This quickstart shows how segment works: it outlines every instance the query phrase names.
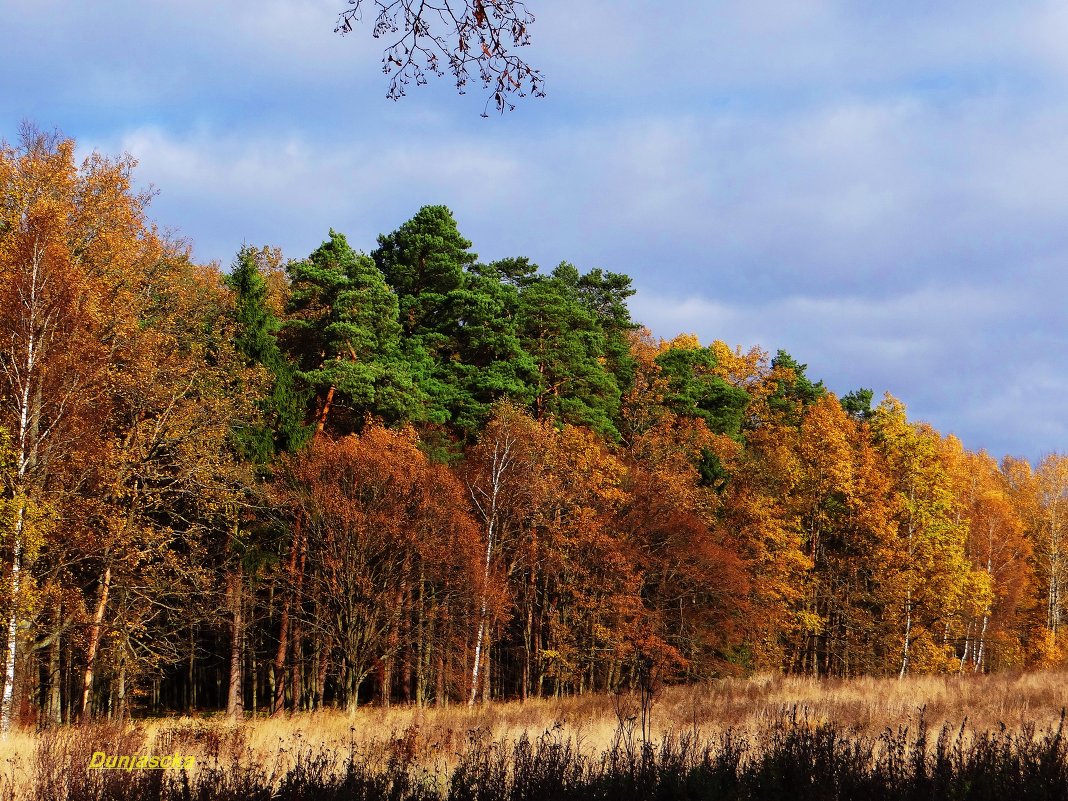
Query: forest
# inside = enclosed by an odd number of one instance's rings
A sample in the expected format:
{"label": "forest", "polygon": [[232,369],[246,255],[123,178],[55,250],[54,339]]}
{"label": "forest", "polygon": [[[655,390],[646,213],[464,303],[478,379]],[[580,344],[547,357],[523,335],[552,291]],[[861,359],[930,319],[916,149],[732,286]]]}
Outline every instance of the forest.
{"label": "forest", "polygon": [[334,230],[308,255],[290,259],[272,246],[242,246],[230,265],[195,264],[189,247],[162,234],[148,217],[149,194],[136,189],[132,156],[77,158],[73,140],[30,130],[0,151],[0,504],[4,670],[0,722],[38,725],[196,711],[272,714],[367,704],[456,705],[590,693],[769,672],[827,677],[976,673],[1062,665],[1066,652],[1068,456],[998,460],[909,417],[901,400],[860,389],[837,398],[791,354],[702,342],[689,333],[661,340],[630,317],[628,276],[565,263],[545,271],[522,256],[481,263],[447,207],[430,204],[362,250]]}

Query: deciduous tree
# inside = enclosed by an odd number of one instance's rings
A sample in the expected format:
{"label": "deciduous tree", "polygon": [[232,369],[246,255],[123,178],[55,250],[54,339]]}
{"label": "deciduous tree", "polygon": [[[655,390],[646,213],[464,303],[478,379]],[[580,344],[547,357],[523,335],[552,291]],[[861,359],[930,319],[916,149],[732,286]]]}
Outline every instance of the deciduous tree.
{"label": "deciduous tree", "polygon": [[427,640],[415,644],[420,657],[417,684],[425,692],[427,664],[436,648],[449,648],[449,644],[428,642],[434,627],[442,636],[462,618],[464,598],[470,601],[477,561],[474,522],[467,516],[461,487],[443,467],[430,464],[420,451],[414,430],[393,431],[372,423],[360,435],[318,440],[309,453],[288,459],[280,488],[283,506],[304,523],[308,540],[306,594],[315,601],[317,636],[326,637],[339,660],[337,676],[340,699],[351,709],[357,705],[361,685],[376,666],[383,668],[380,692],[387,703],[392,688],[391,665],[407,644],[399,634],[410,622]]}
{"label": "deciduous tree", "polygon": [[949,669],[955,655],[943,632],[960,613],[971,572],[965,553],[967,534],[948,472],[947,460],[941,437],[927,425],[909,423],[902,403],[888,394],[872,416],[872,430],[875,443],[887,462],[897,503],[896,544],[886,558],[890,566],[883,583],[888,594],[881,600],[899,621],[900,652],[899,676],[904,677],[914,665],[926,670]]}
{"label": "deciduous tree", "polygon": [[134,162],[128,156],[113,161],[96,154],[77,164],[73,141],[26,127],[19,145],[0,147],[0,393],[3,411],[0,421],[11,433],[14,465],[4,496],[13,509],[8,544],[4,687],[0,708],[0,728],[5,732],[11,723],[20,615],[27,563],[39,544],[29,523],[39,509],[56,504],[55,495],[65,490],[51,473],[60,466],[69,468],[81,458],[92,459],[103,437],[98,405],[107,387],[109,367],[117,343],[135,322],[130,310],[137,305],[127,273],[159,250],[142,214],[148,198],[132,190],[130,177]]}
{"label": "deciduous tree", "polygon": [[[401,98],[412,81],[418,86],[427,82],[427,72],[440,76],[447,70],[454,78],[459,92],[463,93],[473,76],[491,91],[487,104],[492,100],[498,111],[514,108],[510,97],[544,96],[544,79],[540,71],[530,66],[516,51],[530,43],[529,29],[535,19],[521,0],[436,0],[416,3],[412,0],[375,0],[372,33],[375,38],[385,38],[388,43],[382,60],[384,72],[390,76],[388,98]],[[340,12],[335,32],[348,33],[360,19],[363,11],[371,6],[370,0],[349,0],[350,9]]]}

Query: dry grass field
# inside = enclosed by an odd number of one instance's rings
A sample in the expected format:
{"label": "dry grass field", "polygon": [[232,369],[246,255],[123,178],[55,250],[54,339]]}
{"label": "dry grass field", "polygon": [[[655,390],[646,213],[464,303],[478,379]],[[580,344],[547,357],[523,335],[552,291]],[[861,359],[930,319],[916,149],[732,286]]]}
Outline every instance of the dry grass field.
{"label": "dry grass field", "polygon": [[[765,771],[777,752],[788,764],[811,762],[832,751],[859,770],[883,760],[888,771],[914,770],[918,751],[934,765],[958,759],[955,770],[966,771],[968,759],[985,747],[985,760],[1010,760],[1036,743],[1045,743],[1045,755],[1034,752],[1035,765],[1064,757],[1059,728],[1068,699],[1068,673],[832,681],[767,676],[662,690],[647,709],[649,745],[641,733],[641,705],[637,695],[596,695],[475,707],[360,709],[354,715],[332,712],[230,722],[221,718],[184,718],[135,721],[123,726],[105,723],[47,731],[16,731],[0,744],[0,799],[217,798],[464,798],[463,786],[478,798],[550,798],[562,792],[543,788],[517,794],[513,783],[548,770],[577,786],[591,776],[607,782],[605,770],[643,765],[687,775],[702,764]],[[176,755],[195,758],[189,771],[89,770],[95,752],[111,755]],[[321,790],[345,781],[348,789],[337,797]],[[1006,763],[1010,775],[1024,775],[1026,768]],[[1059,772],[1035,786],[1057,786]],[[1054,794],[1040,797],[1068,797],[1067,782]],[[718,797],[733,798],[728,788]]]}

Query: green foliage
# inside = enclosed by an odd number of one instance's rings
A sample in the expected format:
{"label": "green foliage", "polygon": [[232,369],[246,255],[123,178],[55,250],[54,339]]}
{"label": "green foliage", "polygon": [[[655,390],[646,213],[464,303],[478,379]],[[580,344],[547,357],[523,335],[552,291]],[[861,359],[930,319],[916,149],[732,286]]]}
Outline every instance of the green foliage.
{"label": "green foliage", "polygon": [[605,335],[605,364],[614,377],[621,391],[625,393],[630,387],[634,379],[636,363],[630,351],[629,334],[641,327],[632,320],[626,299],[634,295],[631,278],[623,274],[607,272],[597,268],[578,278],[577,287],[584,305],[594,313]]}
{"label": "green foliage", "polygon": [[776,389],[767,402],[769,408],[781,414],[787,420],[796,425],[800,424],[801,417],[807,407],[819,400],[827,392],[822,381],[813,382],[806,375],[807,365],[797,362],[789,353],[780,349],[771,363],[773,369],[779,370],[782,375],[776,379]]}
{"label": "green foliage", "polygon": [[349,430],[359,427],[365,414],[375,414],[391,421],[433,419],[433,413],[425,407],[427,397],[420,384],[428,368],[417,350],[402,347],[397,298],[370,257],[354,252],[343,235],[331,230],[329,238],[305,260],[288,264],[292,290],[286,322],[287,343],[299,366],[298,376],[316,391],[320,403],[316,413],[322,415],[332,388],[343,397],[333,407],[343,409],[349,416],[334,426]]}
{"label": "green foliage", "polygon": [[457,322],[453,293],[462,288],[465,282],[465,269],[473,265],[477,257],[469,251],[472,242],[462,237],[450,210],[444,206],[423,206],[412,219],[390,234],[378,236],[379,247],[371,254],[375,264],[397,295],[400,320],[406,335],[423,337],[430,353],[447,344],[447,333]]}
{"label": "green foliage", "polygon": [[699,484],[713,489],[720,493],[726,489],[730,476],[720,457],[709,448],[703,448],[697,466],[699,477]]}
{"label": "green foliage", "polygon": [[415,366],[413,378],[426,397],[430,409],[424,419],[446,424],[463,438],[472,439],[488,414],[489,406],[501,397],[530,398],[529,383],[533,366],[516,338],[514,317],[518,299],[515,282],[534,269],[521,259],[492,266],[476,265],[470,242],[461,235],[450,210],[441,206],[423,206],[414,217],[392,233],[378,237],[379,247],[371,254],[386,280],[397,294],[404,353]]}
{"label": "green foliage", "polygon": [[580,275],[573,265],[562,262],[550,276],[536,276],[520,293],[517,327],[521,343],[536,365],[534,408],[537,416],[553,415],[564,422],[585,426],[610,438],[619,437],[614,421],[619,412],[621,393],[617,379],[606,366],[607,337],[597,315],[585,301],[579,287]]}
{"label": "green foliage", "polygon": [[861,421],[866,421],[871,419],[874,413],[872,408],[873,390],[869,388],[861,388],[845,394],[840,400],[842,408],[855,419]]}
{"label": "green foliage", "polygon": [[246,245],[238,253],[231,272],[225,279],[227,286],[233,291],[235,300],[233,315],[236,329],[233,345],[250,365],[262,366],[266,370],[269,389],[258,401],[260,420],[240,424],[233,434],[242,458],[261,464],[269,462],[278,453],[296,451],[307,441],[311,431],[304,423],[310,393],[297,387],[294,367],[282,354],[277,338],[281,322],[267,304],[267,284],[257,260],[259,251]]}
{"label": "green foliage", "polygon": [[671,411],[682,417],[693,417],[704,420],[711,431],[737,438],[741,437],[741,429],[749,399],[748,393],[742,388],[733,386],[715,374],[716,358],[711,348],[684,348],[672,347],[657,356],[655,360],[667,382],[664,403]]}
{"label": "green foliage", "polygon": [[471,441],[486,420],[492,404],[504,397],[532,407],[539,416],[552,415],[563,421],[584,425],[611,437],[617,436],[615,425],[622,390],[633,380],[634,364],[627,335],[635,328],[625,302],[632,293],[629,277],[596,269],[585,276],[570,264],[562,264],[549,276],[537,274],[537,267],[524,258],[505,259],[487,265],[477,263],[469,241],[461,235],[450,210],[443,206],[426,206],[394,232],[380,236],[373,257],[384,278],[397,294],[401,345],[414,382],[426,398],[426,421],[445,424],[463,440]]}
{"label": "green foliage", "polygon": [[467,275],[464,287],[453,293],[458,324],[452,338],[453,357],[443,364],[443,372],[455,390],[451,406],[452,425],[471,439],[488,417],[491,405],[505,396],[525,405],[533,401],[537,374],[535,362],[522,346],[516,327],[516,317],[520,302],[518,282],[526,282],[536,268],[523,258],[485,265],[475,265]]}

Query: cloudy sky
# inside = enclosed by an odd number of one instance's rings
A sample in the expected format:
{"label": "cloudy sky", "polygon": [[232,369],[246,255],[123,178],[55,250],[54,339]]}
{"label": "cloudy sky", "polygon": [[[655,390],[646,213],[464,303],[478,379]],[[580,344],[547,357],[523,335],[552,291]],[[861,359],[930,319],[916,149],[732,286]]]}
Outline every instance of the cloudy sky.
{"label": "cloudy sky", "polygon": [[863,385],[902,398],[913,416],[959,436],[968,447],[1035,458],[1068,448],[1068,330],[1064,311],[1068,247],[1068,6],[1051,0],[866,3],[823,0],[527,0],[537,19],[527,57],[547,75],[548,98],[524,102],[511,114],[481,118],[486,96],[477,89],[459,98],[446,78],[396,103],[386,100],[380,48],[366,25],[344,38],[332,32],[344,0],[108,0],[0,0],[0,136],[14,140],[21,119],[74,136],[84,151],[129,152],[139,160],[138,180],[159,190],[151,211],[158,224],[189,239],[198,258],[228,264],[241,243],[278,245],[291,257],[305,256],[335,227],[365,250],[427,203],[448,204],[483,260],[524,254],[549,269],[561,260],[630,274],[635,281],[634,315],[662,337],[688,332],[738,345],[787,350],[839,394]]}

